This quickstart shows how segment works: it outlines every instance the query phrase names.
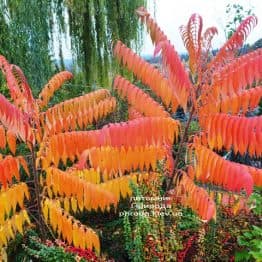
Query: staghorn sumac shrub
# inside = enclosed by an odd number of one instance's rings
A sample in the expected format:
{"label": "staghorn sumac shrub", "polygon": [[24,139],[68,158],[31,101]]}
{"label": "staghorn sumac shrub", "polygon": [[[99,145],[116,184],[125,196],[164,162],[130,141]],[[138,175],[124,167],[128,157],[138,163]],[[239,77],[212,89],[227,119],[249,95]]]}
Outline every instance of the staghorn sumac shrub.
{"label": "staghorn sumac shrub", "polygon": [[[142,6],[136,12],[146,26],[155,45],[155,53],[162,53],[163,70],[161,71],[146,62],[120,41],[115,44],[114,53],[119,62],[130,71],[163,102],[158,103],[147,93],[120,76],[116,76],[113,85],[114,91],[128,103],[129,120],[124,122],[109,123],[98,129],[88,128],[116,110],[117,102],[108,89],[100,89],[88,94],[68,100],[48,108],[49,101],[62,84],[73,77],[70,72],[61,72],[54,76],[43,89],[38,98],[34,98],[22,70],[17,66],[9,64],[5,57],[0,56],[0,66],[5,77],[10,94],[10,100],[0,94],[0,148],[9,153],[0,157],[1,208],[0,213],[0,247],[5,248],[17,232],[24,233],[24,224],[30,223],[28,212],[35,221],[43,237],[47,229],[66,242],[78,249],[94,249],[98,256],[100,249],[99,233],[75,218],[76,213],[88,211],[104,211],[116,208],[120,200],[131,195],[133,191],[129,181],[139,185],[146,183],[156,175],[158,162],[163,160],[164,187],[164,195],[170,197],[170,202],[176,209],[178,205],[192,208],[204,224],[201,228],[203,237],[206,222],[216,219],[217,206],[230,206],[229,214],[234,215],[241,211],[246,211],[246,202],[254,187],[262,185],[262,173],[261,169],[229,161],[222,154],[226,151],[232,151],[236,154],[249,154],[253,157],[262,157],[262,125],[261,116],[247,118],[245,114],[257,106],[262,95],[261,78],[262,49],[238,57],[237,52],[252,29],[257,23],[256,16],[249,16],[244,20],[215,56],[212,55],[211,42],[218,30],[214,27],[210,27],[203,31],[203,21],[201,15],[193,14],[186,25],[180,27],[180,32],[189,56],[188,64],[184,65],[174,47],[147,11]],[[160,243],[154,243],[154,239],[149,236],[143,240],[138,229],[137,247],[143,245],[142,240],[155,250],[155,255],[163,261],[172,254],[166,252],[169,239],[160,236]],[[20,182],[20,173],[22,169],[32,178],[30,192],[36,202],[31,206],[24,203],[30,194],[27,184]],[[25,143],[30,153],[30,163],[29,167],[24,157],[15,155],[17,143]],[[188,118],[187,123],[181,123],[171,117],[179,109],[187,112]],[[190,125],[193,120],[198,122],[200,131],[190,135]],[[199,237],[199,245],[205,242]],[[151,259],[150,247],[147,254]],[[184,166],[180,165],[181,161],[185,162]]]}

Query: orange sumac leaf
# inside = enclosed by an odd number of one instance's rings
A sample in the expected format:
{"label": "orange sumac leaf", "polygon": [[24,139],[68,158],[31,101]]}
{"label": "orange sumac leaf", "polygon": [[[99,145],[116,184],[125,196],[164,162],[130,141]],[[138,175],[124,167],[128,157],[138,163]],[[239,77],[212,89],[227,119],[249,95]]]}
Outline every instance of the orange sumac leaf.
{"label": "orange sumac leaf", "polygon": [[71,72],[66,71],[62,71],[53,76],[49,81],[44,87],[39,95],[38,103],[40,107],[41,108],[42,108],[47,105],[49,101],[53,95],[55,91],[59,89],[64,83],[64,82],[69,80],[73,78],[73,76]]}
{"label": "orange sumac leaf", "polygon": [[16,136],[13,132],[9,131],[8,130],[6,135],[7,137],[7,141],[9,148],[13,155],[15,155],[16,149]]}
{"label": "orange sumac leaf", "polygon": [[71,175],[75,175],[78,176],[88,182],[95,184],[99,184],[100,182],[100,173],[98,172],[93,168],[88,169],[84,169],[80,170],[72,168],[73,169],[68,170],[68,171]]}
{"label": "orange sumac leaf", "polygon": [[28,121],[27,122],[28,116],[28,115],[19,110],[19,109],[8,101],[4,96],[0,94],[0,105],[1,103],[0,112],[0,121],[5,128],[10,132],[11,132],[22,139],[25,143],[27,141],[34,142],[32,135],[32,131]]}
{"label": "orange sumac leaf", "polygon": [[209,70],[219,69],[236,55],[238,49],[241,48],[248,35],[255,26],[256,26],[257,22],[257,17],[255,16],[248,16],[247,18],[243,20],[231,37],[228,40],[219,50],[215,57],[210,63],[208,66]]}
{"label": "orange sumac leaf", "polygon": [[38,152],[38,163],[41,159],[42,167],[45,169],[52,163],[57,166],[60,159],[65,163],[68,158],[72,161],[77,157],[79,157],[84,150],[92,147],[109,146],[119,147],[124,146],[125,148],[137,146],[171,144],[178,139],[179,127],[179,122],[171,118],[149,117],[143,117],[145,118],[140,118],[126,122],[117,123],[106,125],[101,130],[83,131],[71,132],[55,135],[46,140],[43,141]]}
{"label": "orange sumac leaf", "polygon": [[178,180],[174,190],[169,190],[169,195],[172,199],[181,204],[192,209],[197,213],[200,218],[206,222],[210,220],[211,219],[216,217],[216,209],[214,201],[210,198],[208,194],[203,188],[199,187],[194,184],[193,180],[190,179],[185,172],[182,172],[181,175],[180,179]]}
{"label": "orange sumac leaf", "polygon": [[70,246],[72,243],[74,246],[83,248],[83,249],[87,248],[91,249],[94,247],[98,255],[100,251],[100,245],[99,238],[95,232],[91,229],[83,225],[76,219],[69,215],[69,213],[62,209],[58,201],[52,200],[45,198],[42,203],[42,209],[44,210],[46,222],[49,222],[51,226],[54,231],[58,231],[58,235],[61,235],[63,240],[68,242]]}
{"label": "orange sumac leaf", "polygon": [[[214,73],[211,80],[212,81],[210,89],[215,97],[215,99],[219,99],[218,95],[221,94],[228,96],[231,96],[232,92],[238,95],[241,94],[240,92],[246,89],[248,85],[251,86],[255,80],[258,84],[262,77],[262,74],[260,69],[262,56],[262,50],[261,48],[239,57],[238,57],[222,68]],[[216,88],[216,93],[212,92]]]}
{"label": "orange sumac leaf", "polygon": [[124,78],[118,75],[117,75],[114,80],[114,88],[115,88],[122,99],[127,99],[128,103],[139,112],[145,116],[149,116],[168,117],[170,116],[168,112],[164,110],[164,108],[143,91],[134,85]]}
{"label": "orange sumac leaf", "polygon": [[21,165],[28,176],[30,176],[30,175],[27,163],[25,159],[21,156],[18,156],[17,159],[19,160],[19,164]]}
{"label": "orange sumac leaf", "polygon": [[34,99],[30,88],[24,75],[22,71],[18,66],[9,64],[5,57],[0,55],[0,68],[2,71],[6,79],[8,89],[9,89],[11,97],[14,102],[14,104],[24,112],[26,112],[31,113],[35,108],[34,103]]}
{"label": "orange sumac leaf", "polygon": [[211,42],[216,33],[217,35],[218,33],[218,31],[216,27],[208,27],[203,34],[201,41],[202,46],[202,50],[204,54],[204,60],[202,57],[202,63],[207,63],[208,57],[207,57],[209,53],[211,46]]}
{"label": "orange sumac leaf", "polygon": [[106,116],[114,111],[116,107],[116,99],[110,96],[109,91],[104,89],[102,89],[89,93],[89,94],[72,99],[66,101],[58,104],[53,107],[49,108],[46,112],[41,113],[40,118],[42,124],[44,128],[44,136],[50,136],[62,132],[66,132],[70,130],[74,130],[78,128],[82,129]]}
{"label": "orange sumac leaf", "polygon": [[189,76],[178,54],[175,50],[173,46],[167,41],[159,43],[160,49],[161,47],[162,59],[164,64],[167,70],[168,74],[168,78],[169,84],[172,88],[179,103],[184,110],[185,111],[187,111],[187,103],[190,93],[192,90],[192,85],[190,81]]}
{"label": "orange sumac leaf", "polygon": [[6,145],[6,138],[5,129],[1,124],[0,126],[0,147],[1,149],[5,149]]}
{"label": "orange sumac leaf", "polygon": [[[118,201],[119,203],[120,197],[125,198],[132,195],[132,191],[130,185],[131,180],[134,184],[141,183],[150,179],[156,179],[156,177],[160,175],[157,173],[149,172],[151,173],[131,173],[128,175],[109,180],[97,185],[99,187],[103,190],[105,190],[112,193],[116,199],[117,203]],[[76,199],[77,198],[71,197],[70,198],[64,197],[60,199],[60,201],[66,210],[70,210],[70,205],[72,210],[75,214],[77,211],[77,205],[78,203]],[[75,175],[76,173],[74,170],[71,174],[71,175]]]}
{"label": "orange sumac leaf", "polygon": [[88,182],[76,175],[73,175],[67,172],[64,172],[56,168],[49,168],[47,171],[47,178],[46,180],[47,186],[52,188],[54,195],[58,195],[62,196],[71,197],[72,196],[76,198],[78,206],[82,203],[87,210],[96,209],[100,208],[99,207],[103,210],[111,204],[116,205],[116,200],[114,196],[110,192],[103,190],[97,185]]}
{"label": "orange sumac leaf", "polygon": [[262,153],[262,125],[261,127],[262,118],[261,116],[249,118],[245,117],[234,116],[230,116],[225,114],[212,114],[206,117],[206,125],[204,128],[208,135],[208,144],[211,149],[216,149],[221,150],[223,145],[228,151],[232,145],[235,153],[239,152],[239,153],[243,154],[248,151],[250,155],[254,156],[255,155],[259,157]]}
{"label": "orange sumac leaf", "polygon": [[248,170],[252,177],[254,182],[254,186],[255,185],[259,187],[261,187],[262,185],[262,169],[257,168],[245,165],[241,165],[245,168],[248,168]]}
{"label": "orange sumac leaf", "polygon": [[236,163],[226,160],[210,150],[210,149],[200,145],[195,145],[195,153],[197,162],[196,165],[196,176],[197,180],[204,183],[208,182],[222,187],[228,190],[238,192],[245,190],[246,194],[249,195],[252,193],[254,183],[248,168],[244,168],[241,164]]}
{"label": "orange sumac leaf", "polygon": [[[221,99],[218,92],[217,96],[217,99],[215,98],[216,94],[209,93],[208,99],[209,101],[208,103],[200,108],[199,113],[202,119],[206,116],[212,113],[231,113],[231,115],[239,114],[240,112],[243,116],[248,110],[252,110],[256,107],[257,107],[262,97],[262,86],[256,86],[256,87],[246,90],[244,90],[236,94],[233,92],[232,94],[228,95],[222,95]],[[238,110],[234,110],[233,106],[233,102],[238,104],[237,108],[236,109]],[[205,120],[200,120],[203,122]]]}
{"label": "orange sumac leaf", "polygon": [[[175,91],[170,85],[167,79],[155,68],[150,64],[145,61],[122,43],[118,41],[115,46],[114,51],[115,56],[119,59],[120,63],[122,61],[123,65],[128,67],[127,68],[133,71],[134,75],[141,80],[144,84],[148,85],[157,96],[159,96],[165,105],[167,107],[171,106],[174,113],[179,105],[179,103]],[[127,64],[127,57],[131,62]]]}
{"label": "orange sumac leaf", "polygon": [[189,66],[192,73],[194,74],[198,72],[199,73],[201,53],[201,36],[203,24],[201,15],[196,14],[192,14],[190,18],[189,19],[188,24],[179,28],[182,39],[187,50],[189,55]]}
{"label": "orange sumac leaf", "polygon": [[137,15],[141,18],[142,22],[143,22],[146,24],[147,28],[150,32],[151,39],[154,44],[158,44],[159,42],[167,40],[167,37],[157,24],[150,16],[150,15],[146,9],[145,7],[139,7],[136,11]]}
{"label": "orange sumac leaf", "polygon": [[16,65],[11,65],[11,67],[12,73],[21,92],[24,97],[25,102],[21,105],[23,111],[32,113],[36,110],[35,105],[35,101],[33,97],[32,91],[23,72],[20,67],[19,67]]}
{"label": "orange sumac leaf", "polygon": [[191,83],[189,77],[181,60],[173,45],[168,41],[167,37],[160,28],[157,24],[150,16],[150,15],[144,7],[137,8],[137,14],[146,25],[150,33],[152,41],[156,46],[155,50],[155,54],[161,50],[163,63],[166,67],[168,74],[169,84],[175,92],[177,100],[178,98],[179,103],[184,109],[186,112],[187,101],[191,87]]}
{"label": "orange sumac leaf", "polygon": [[138,169],[141,171],[147,170],[147,171],[151,170],[156,171],[157,167],[157,161],[166,160],[166,169],[172,174],[174,164],[171,151],[168,147],[158,146],[154,146],[138,146],[125,148],[123,147],[109,147],[111,146],[103,147],[94,147],[83,152],[82,156],[80,158],[80,164],[76,165],[80,168],[83,168],[87,161],[90,166],[98,171],[99,170],[103,173],[107,173],[111,177],[117,174],[123,174],[126,172],[134,171]]}
{"label": "orange sumac leaf", "polygon": [[11,186],[13,177],[15,177],[18,181],[20,180],[19,167],[19,159],[14,157],[10,155],[7,155],[4,159],[0,160],[0,181],[4,188],[6,188],[8,182]]}

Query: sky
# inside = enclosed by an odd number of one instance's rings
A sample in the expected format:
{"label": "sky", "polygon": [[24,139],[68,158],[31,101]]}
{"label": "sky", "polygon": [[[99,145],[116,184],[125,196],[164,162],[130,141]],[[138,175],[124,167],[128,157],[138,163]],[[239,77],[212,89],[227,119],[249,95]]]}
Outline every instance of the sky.
{"label": "sky", "polygon": [[[180,53],[186,51],[183,45],[179,32],[179,26],[187,24],[189,18],[193,13],[197,13],[203,17],[203,29],[212,26],[216,26],[218,30],[218,35],[214,37],[213,44],[214,49],[222,46],[225,41],[225,36],[224,29],[227,22],[226,5],[229,3],[242,5],[245,10],[251,9],[258,18],[258,24],[248,37],[247,43],[253,43],[257,40],[262,37],[262,0],[220,0],[179,0],[181,1],[173,0],[148,0],[149,4],[148,9],[151,15],[154,16],[154,2],[155,4],[155,18],[158,24],[174,45],[176,50]],[[141,52],[142,55],[149,55],[153,54],[154,47],[149,36],[146,32],[144,38],[144,43]]]}

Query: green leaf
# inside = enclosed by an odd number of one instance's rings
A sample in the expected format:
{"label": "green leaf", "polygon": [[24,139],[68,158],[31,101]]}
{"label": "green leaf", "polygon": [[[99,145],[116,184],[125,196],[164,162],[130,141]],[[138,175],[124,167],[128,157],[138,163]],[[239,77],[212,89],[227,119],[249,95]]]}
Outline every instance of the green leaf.
{"label": "green leaf", "polygon": [[243,236],[239,236],[241,237],[238,237],[238,243],[240,246],[244,246],[248,245],[248,243],[244,237]]}
{"label": "green leaf", "polygon": [[254,225],[252,226],[255,232],[257,232],[258,236],[262,237],[262,228],[260,227],[258,227]]}
{"label": "green leaf", "polygon": [[257,252],[253,251],[250,251],[249,254],[251,254],[256,260],[257,261],[262,261],[262,251],[261,250]]}
{"label": "green leaf", "polygon": [[251,239],[253,236],[251,232],[246,232],[243,234],[246,238]]}
{"label": "green leaf", "polygon": [[243,251],[237,252],[235,255],[235,260],[236,262],[239,261],[248,261],[248,258],[249,260],[251,256],[250,255],[248,251],[244,250]]}

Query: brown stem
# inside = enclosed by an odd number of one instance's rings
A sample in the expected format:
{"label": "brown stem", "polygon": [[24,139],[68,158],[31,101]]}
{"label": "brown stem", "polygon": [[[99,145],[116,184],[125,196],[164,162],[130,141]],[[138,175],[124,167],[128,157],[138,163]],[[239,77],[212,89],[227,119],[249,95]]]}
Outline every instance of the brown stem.
{"label": "brown stem", "polygon": [[178,151],[177,151],[175,160],[174,165],[174,170],[171,178],[170,179],[166,189],[166,193],[167,192],[170,190],[173,183],[174,178],[177,170],[177,166],[179,162],[181,154],[182,148],[183,150],[183,145],[185,141],[188,134],[188,130],[191,122],[192,120],[193,115],[195,111],[195,107],[193,105],[192,107],[189,118],[186,125],[183,135],[182,139],[181,139],[178,147]]}
{"label": "brown stem", "polygon": [[27,209],[27,211],[30,217],[34,220],[37,225],[41,228],[41,225],[39,219],[36,218],[31,211]]}
{"label": "brown stem", "polygon": [[32,146],[32,166],[34,179],[34,183],[36,198],[37,211],[39,218],[39,228],[41,236],[44,239],[46,239],[46,231],[44,230],[45,228],[45,223],[43,219],[41,208],[41,203],[40,186],[38,172],[35,165],[36,165],[36,154],[34,146]]}

